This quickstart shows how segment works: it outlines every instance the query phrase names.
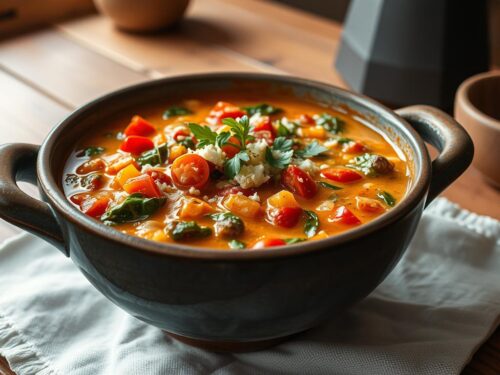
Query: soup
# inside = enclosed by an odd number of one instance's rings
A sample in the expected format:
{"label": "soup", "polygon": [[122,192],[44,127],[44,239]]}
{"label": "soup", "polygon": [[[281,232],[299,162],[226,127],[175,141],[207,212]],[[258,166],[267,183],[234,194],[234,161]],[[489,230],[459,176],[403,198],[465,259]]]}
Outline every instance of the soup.
{"label": "soup", "polygon": [[124,233],[159,242],[182,243],[208,248],[242,250],[277,246],[329,237],[371,221],[394,207],[404,197],[411,177],[404,156],[380,134],[349,113],[286,97],[253,98],[236,95],[200,96],[143,109],[94,128],[92,133],[82,138],[66,164],[63,179],[65,193],[70,202],[87,215]]}

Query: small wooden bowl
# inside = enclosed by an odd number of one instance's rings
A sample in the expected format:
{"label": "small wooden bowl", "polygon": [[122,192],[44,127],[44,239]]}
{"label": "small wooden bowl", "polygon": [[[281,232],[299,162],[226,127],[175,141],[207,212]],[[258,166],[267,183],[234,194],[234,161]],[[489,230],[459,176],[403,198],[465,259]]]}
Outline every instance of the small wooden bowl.
{"label": "small wooden bowl", "polygon": [[487,181],[499,189],[500,186],[500,70],[476,75],[463,82],[456,93],[454,114],[458,122],[464,126],[472,138],[475,145],[475,155],[473,161],[473,165],[480,171]]}
{"label": "small wooden bowl", "polygon": [[144,0],[140,1],[134,0],[93,0],[99,11],[111,18],[116,26],[121,29],[136,32],[149,32],[170,27],[179,21],[185,12],[190,0]]}

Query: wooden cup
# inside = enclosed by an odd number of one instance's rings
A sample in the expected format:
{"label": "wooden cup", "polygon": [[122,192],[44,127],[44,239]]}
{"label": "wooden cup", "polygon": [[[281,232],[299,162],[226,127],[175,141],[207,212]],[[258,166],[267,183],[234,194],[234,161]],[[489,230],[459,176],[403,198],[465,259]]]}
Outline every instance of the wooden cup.
{"label": "wooden cup", "polygon": [[476,75],[468,79],[462,83],[457,92],[455,100],[455,109],[454,111],[456,120],[465,127],[473,140],[475,147],[475,153],[473,164],[482,174],[489,183],[500,189],[500,70]]}

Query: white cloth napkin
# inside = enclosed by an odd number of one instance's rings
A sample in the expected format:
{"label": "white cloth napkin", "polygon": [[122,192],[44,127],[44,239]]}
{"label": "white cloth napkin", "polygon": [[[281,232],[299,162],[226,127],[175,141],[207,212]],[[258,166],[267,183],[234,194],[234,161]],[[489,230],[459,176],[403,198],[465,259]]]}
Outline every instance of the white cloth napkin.
{"label": "white cloth napkin", "polygon": [[95,291],[68,259],[44,242],[29,235],[22,235],[5,243],[0,251],[0,352],[18,375],[33,374],[41,375],[164,374],[428,374],[458,374],[473,353],[498,325],[500,309],[500,222],[470,213],[443,199],[439,199],[426,211],[414,240],[397,267],[370,296],[341,316],[276,347],[260,352],[237,354],[217,354],[190,347],[166,337],[157,329],[147,325],[124,313]]}

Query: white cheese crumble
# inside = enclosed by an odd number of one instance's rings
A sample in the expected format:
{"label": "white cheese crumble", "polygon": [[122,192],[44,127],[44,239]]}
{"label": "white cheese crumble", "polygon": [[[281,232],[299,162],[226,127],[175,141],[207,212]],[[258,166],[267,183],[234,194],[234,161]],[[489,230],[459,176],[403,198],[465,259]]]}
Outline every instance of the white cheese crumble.
{"label": "white cheese crumble", "polygon": [[206,160],[209,161],[218,167],[223,167],[225,159],[225,156],[222,150],[218,147],[214,145],[208,145],[200,149],[195,150],[194,153],[197,154],[202,157]]}
{"label": "white cheese crumble", "polygon": [[328,164],[324,164],[320,165],[320,170],[326,169],[330,167]]}
{"label": "white cheese crumble", "polygon": [[257,202],[260,202],[261,201],[260,197],[256,191],[254,194],[249,196],[249,198]]}
{"label": "white cheese crumble", "polygon": [[197,189],[191,186],[188,191],[189,194],[197,196],[201,194],[200,190]]}
{"label": "white cheese crumble", "polygon": [[242,188],[247,188],[258,187],[269,180],[270,176],[266,174],[265,169],[263,165],[245,165],[241,167],[239,172],[234,179]]}
{"label": "white cheese crumble", "polygon": [[338,141],[335,139],[330,139],[326,140],[323,144],[324,146],[329,148],[336,147],[338,145]]}
{"label": "white cheese crumble", "polygon": [[306,159],[299,162],[298,165],[299,168],[313,176],[319,171],[319,169],[317,165],[309,159]]}
{"label": "white cheese crumble", "polygon": [[263,164],[265,161],[265,156],[266,150],[268,146],[266,140],[262,139],[247,145],[248,154],[250,159],[247,163],[247,164],[252,165],[256,165]]}

